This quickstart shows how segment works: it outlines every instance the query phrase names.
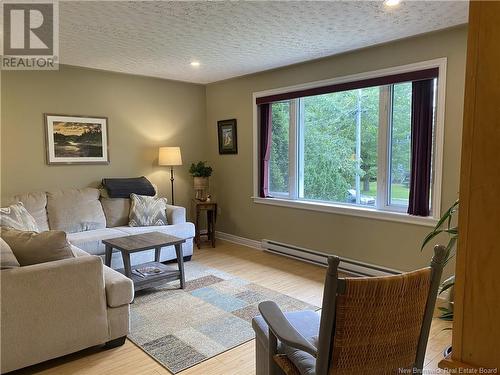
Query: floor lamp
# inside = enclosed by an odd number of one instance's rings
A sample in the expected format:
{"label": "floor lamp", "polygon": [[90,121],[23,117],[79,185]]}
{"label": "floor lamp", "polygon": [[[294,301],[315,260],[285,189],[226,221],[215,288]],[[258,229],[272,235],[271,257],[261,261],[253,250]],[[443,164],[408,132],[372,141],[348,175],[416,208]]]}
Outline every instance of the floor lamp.
{"label": "floor lamp", "polygon": [[171,204],[173,205],[175,204],[174,197],[174,178],[173,167],[182,165],[182,161],[180,147],[159,147],[159,153],[158,162],[160,166],[170,166],[171,178],[170,176],[171,186]]}

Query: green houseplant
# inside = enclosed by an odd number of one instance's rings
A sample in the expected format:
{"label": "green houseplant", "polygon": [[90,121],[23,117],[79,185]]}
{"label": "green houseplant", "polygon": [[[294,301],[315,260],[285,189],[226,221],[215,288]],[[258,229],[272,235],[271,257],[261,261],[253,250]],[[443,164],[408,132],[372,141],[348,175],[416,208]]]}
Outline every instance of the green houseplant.
{"label": "green houseplant", "polygon": [[[447,251],[445,265],[456,255],[456,246],[459,231],[458,226],[453,219],[459,208],[459,199],[453,203],[453,204],[442,216],[434,228],[424,239],[421,248],[421,252],[427,244],[438,235],[443,233],[448,235],[448,243],[446,247]],[[453,320],[453,304],[451,301],[448,307],[438,307],[441,312],[440,318],[444,320],[451,321]],[[444,280],[440,287],[439,294],[441,294],[455,285],[455,277],[454,275]]]}
{"label": "green houseplant", "polygon": [[190,167],[189,172],[193,177],[210,177],[213,171],[212,167],[205,165],[206,162],[202,161],[200,161],[196,163],[192,163]]}
{"label": "green houseplant", "polygon": [[194,187],[196,194],[196,199],[204,201],[206,200],[208,187],[209,185],[208,179],[211,175],[213,170],[210,166],[206,165],[204,161],[200,161],[196,163],[192,163],[190,167],[189,172],[193,177],[193,181]]}

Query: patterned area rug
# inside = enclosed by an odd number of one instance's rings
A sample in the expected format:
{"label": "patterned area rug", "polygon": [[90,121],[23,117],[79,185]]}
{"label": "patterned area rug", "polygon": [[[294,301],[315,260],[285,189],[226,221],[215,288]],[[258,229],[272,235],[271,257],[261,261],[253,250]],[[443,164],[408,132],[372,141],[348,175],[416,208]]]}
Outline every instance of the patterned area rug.
{"label": "patterned area rug", "polygon": [[148,354],[174,374],[255,338],[250,319],[259,314],[257,304],[265,300],[274,300],[284,311],[317,310],[317,307],[218,270],[206,267],[194,261],[185,263],[186,277],[186,289],[178,290],[179,282],[173,282],[162,287],[149,289],[137,292],[134,302],[131,306],[131,331],[129,338]]}

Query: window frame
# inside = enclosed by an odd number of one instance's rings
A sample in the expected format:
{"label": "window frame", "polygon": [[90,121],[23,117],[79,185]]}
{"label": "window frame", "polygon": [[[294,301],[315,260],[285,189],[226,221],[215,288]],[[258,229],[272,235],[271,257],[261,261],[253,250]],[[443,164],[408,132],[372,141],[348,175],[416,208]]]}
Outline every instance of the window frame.
{"label": "window frame", "polygon": [[[291,185],[295,186],[295,180],[294,166],[291,165],[295,163],[294,156],[295,140],[296,138],[294,133],[292,136],[292,129],[289,129],[288,157],[289,161],[288,166],[288,192],[281,192],[271,191],[271,187],[269,185],[269,193],[273,195],[273,197],[287,199],[293,199],[293,197],[291,189]],[[292,123],[295,113],[295,108],[292,109],[292,105],[290,102],[289,107],[289,123]],[[270,176],[270,166],[268,166],[268,173]],[[292,178],[294,181],[291,181]]]}
{"label": "window frame", "polygon": [[[253,118],[253,198],[254,203],[267,204],[326,212],[417,224],[429,226],[434,226],[440,216],[443,153],[444,137],[444,123],[446,76],[447,58],[437,59],[335,78],[298,85],[256,92],[252,96]],[[376,207],[365,206],[343,203],[314,201],[298,198],[302,187],[299,185],[301,172],[299,164],[294,163],[300,156],[295,157],[295,152],[304,138],[294,132],[303,130],[301,126],[291,126],[289,133],[289,192],[272,198],[261,198],[258,194],[258,107],[255,100],[261,97],[295,91],[365,79],[381,77],[387,75],[404,73],[431,68],[439,68],[439,76],[436,94],[436,108],[434,128],[433,165],[431,179],[431,200],[430,215],[426,217],[420,217],[407,214],[405,208],[390,204],[389,189],[388,184],[390,160],[389,135],[391,124],[391,107],[384,105],[384,110],[379,111],[379,126],[378,145],[379,165],[377,178],[382,184],[377,183],[377,190]],[[297,111],[297,105],[300,99],[290,99],[290,117],[296,124],[301,120],[297,117],[304,111]],[[380,100],[388,103],[387,98],[383,97],[381,89]],[[384,90],[387,94],[392,102],[392,93],[388,90]],[[299,177],[299,181],[295,180],[294,177]]]}

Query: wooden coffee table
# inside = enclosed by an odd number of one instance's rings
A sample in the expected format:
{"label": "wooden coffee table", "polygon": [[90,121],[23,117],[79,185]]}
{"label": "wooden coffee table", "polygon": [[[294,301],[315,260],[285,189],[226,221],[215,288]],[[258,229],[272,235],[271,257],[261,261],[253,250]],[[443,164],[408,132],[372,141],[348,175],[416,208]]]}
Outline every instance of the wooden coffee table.
{"label": "wooden coffee table", "polygon": [[[183,254],[182,245],[187,240],[158,232],[149,232],[140,234],[114,238],[101,241],[105,246],[105,264],[110,268],[113,249],[120,250],[125,268],[117,270],[122,273],[133,281],[135,291],[160,285],[166,282],[176,280],[180,280],[180,287],[184,290],[185,284]],[[173,270],[160,262],[161,248],[167,246],[174,246],[177,258],[178,270]],[[131,253],[143,251],[155,249],[155,261],[131,266],[130,257]],[[159,268],[161,273],[143,277],[131,272],[136,269],[149,266]]]}

